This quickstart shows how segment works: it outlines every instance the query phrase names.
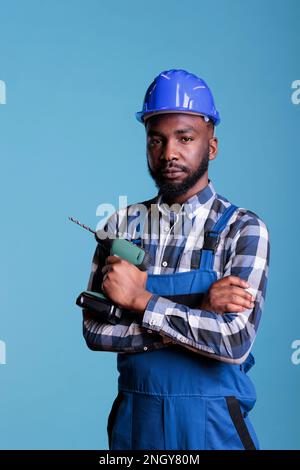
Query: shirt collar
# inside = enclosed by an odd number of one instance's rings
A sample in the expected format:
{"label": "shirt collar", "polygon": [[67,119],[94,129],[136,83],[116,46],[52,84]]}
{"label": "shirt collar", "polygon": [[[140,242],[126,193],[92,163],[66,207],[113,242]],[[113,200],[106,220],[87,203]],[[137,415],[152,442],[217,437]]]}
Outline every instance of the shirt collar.
{"label": "shirt collar", "polygon": [[[203,208],[207,208],[211,206],[212,201],[216,196],[216,192],[212,183],[210,179],[208,185],[190,198],[182,204],[180,209],[178,213],[180,213],[184,210],[187,215],[190,219],[194,218]],[[170,211],[168,204],[164,203],[162,199],[162,195],[158,195],[157,204],[160,212],[165,215],[169,215],[170,213],[175,211]]]}

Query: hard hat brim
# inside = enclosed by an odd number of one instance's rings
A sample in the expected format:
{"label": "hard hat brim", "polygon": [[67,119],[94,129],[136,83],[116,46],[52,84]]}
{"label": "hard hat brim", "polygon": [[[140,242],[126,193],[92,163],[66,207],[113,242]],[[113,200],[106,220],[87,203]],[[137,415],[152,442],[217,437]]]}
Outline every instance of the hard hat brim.
{"label": "hard hat brim", "polygon": [[209,119],[215,124],[213,125],[218,125],[220,122],[220,118],[212,117],[204,114],[186,110],[187,109],[182,109],[176,108],[178,109],[169,109],[159,110],[144,112],[143,111],[135,113],[136,118],[139,122],[144,123],[149,118],[155,115],[163,114],[176,113],[193,115],[210,118]]}

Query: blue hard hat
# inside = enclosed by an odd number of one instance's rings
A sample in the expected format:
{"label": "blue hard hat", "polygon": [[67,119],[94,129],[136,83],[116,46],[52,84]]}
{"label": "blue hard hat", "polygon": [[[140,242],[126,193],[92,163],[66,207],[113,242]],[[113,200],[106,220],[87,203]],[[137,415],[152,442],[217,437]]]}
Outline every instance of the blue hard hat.
{"label": "blue hard hat", "polygon": [[215,107],[214,100],[211,92],[205,81],[195,75],[180,69],[173,69],[168,71],[164,71],[157,76],[148,88],[144,99],[142,111],[135,114],[138,121],[144,123],[147,118],[153,115],[174,112],[180,112],[201,115],[207,120],[212,120],[215,125],[219,124],[220,120],[219,114]]}

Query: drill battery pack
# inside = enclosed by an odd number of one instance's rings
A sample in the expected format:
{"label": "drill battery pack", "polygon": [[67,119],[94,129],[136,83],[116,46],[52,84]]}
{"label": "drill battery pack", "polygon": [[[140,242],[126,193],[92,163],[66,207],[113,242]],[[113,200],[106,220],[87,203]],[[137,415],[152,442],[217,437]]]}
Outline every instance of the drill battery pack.
{"label": "drill battery pack", "polygon": [[122,311],[118,306],[114,305],[100,293],[89,291],[84,291],[77,297],[76,304],[80,307],[88,310],[96,316],[94,317],[108,322],[112,324],[116,324],[120,319],[122,315]]}

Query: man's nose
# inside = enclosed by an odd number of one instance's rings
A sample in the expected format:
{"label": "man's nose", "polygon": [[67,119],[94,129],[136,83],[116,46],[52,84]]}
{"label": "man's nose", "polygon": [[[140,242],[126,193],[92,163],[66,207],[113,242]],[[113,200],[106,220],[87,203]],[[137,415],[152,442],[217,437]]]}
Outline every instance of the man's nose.
{"label": "man's nose", "polygon": [[168,161],[176,160],[178,159],[178,155],[176,147],[175,142],[171,141],[166,141],[164,147],[162,154],[162,158]]}

